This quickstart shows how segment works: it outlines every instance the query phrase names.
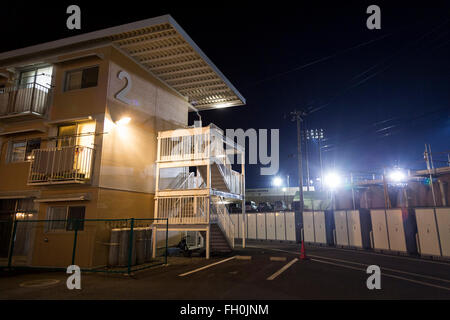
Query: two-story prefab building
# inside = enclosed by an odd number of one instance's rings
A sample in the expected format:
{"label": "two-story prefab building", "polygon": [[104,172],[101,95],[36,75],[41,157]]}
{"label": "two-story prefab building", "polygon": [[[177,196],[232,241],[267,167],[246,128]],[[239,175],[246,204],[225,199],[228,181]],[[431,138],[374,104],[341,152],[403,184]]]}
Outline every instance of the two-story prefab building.
{"label": "two-story prefab building", "polygon": [[[58,220],[112,218],[152,218],[159,213],[154,203],[163,203],[194,213],[189,198],[207,197],[243,199],[244,172],[235,173],[220,151],[212,151],[211,140],[202,140],[201,153],[197,147],[200,135],[193,134],[189,143],[186,138],[167,139],[169,130],[188,128],[188,112],[243,105],[245,99],[174,20],[170,15],[159,17],[76,36],[0,54],[0,220],[11,221],[18,219],[45,220]],[[71,227],[67,222],[46,223],[45,229],[28,236],[28,244],[22,248],[22,264],[37,266],[54,265],[68,266],[63,256],[71,253],[61,249],[65,241],[73,241],[67,234]],[[96,266],[95,246],[90,235],[79,232],[79,245],[85,246],[77,260],[78,265]],[[4,222],[0,227],[0,258],[7,258],[11,239],[10,224]],[[207,225],[212,221],[207,210],[207,220],[176,220],[174,229],[180,230],[187,224],[209,232]],[[242,149],[223,138],[223,133],[216,127],[200,128],[204,138],[221,137],[226,144],[243,154]],[[178,216],[171,208],[160,207],[166,219]],[[188,172],[190,184],[181,182]],[[206,169],[192,170],[197,165],[206,165]],[[169,157],[171,150],[178,150],[175,157]],[[156,190],[160,193],[161,200],[155,199]],[[216,190],[214,183],[221,186],[221,193]],[[58,260],[52,255],[48,252],[58,252]],[[168,199],[184,197],[185,201]],[[160,178],[160,166],[164,177]],[[191,184],[194,179],[200,184]]]}

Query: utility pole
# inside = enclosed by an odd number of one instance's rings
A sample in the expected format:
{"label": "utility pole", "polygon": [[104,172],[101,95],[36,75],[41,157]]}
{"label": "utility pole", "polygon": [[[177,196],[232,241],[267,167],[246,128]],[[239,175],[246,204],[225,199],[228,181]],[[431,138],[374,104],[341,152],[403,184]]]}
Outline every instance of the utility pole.
{"label": "utility pole", "polygon": [[386,181],[386,172],[385,168],[383,168],[383,173],[382,175],[383,185],[384,192],[385,208],[390,210],[391,206],[388,189],[388,185]]}
{"label": "utility pole", "polygon": [[[289,201],[290,184],[290,177],[291,176],[287,175],[287,192],[288,190],[287,202],[291,203],[290,204],[290,208],[289,209],[293,208],[292,207],[292,202]],[[287,206],[289,207],[288,204]]]}
{"label": "utility pole", "polygon": [[435,208],[437,205],[433,183],[433,177],[432,172],[435,172],[434,167],[432,159],[431,151],[431,147],[429,144],[425,144],[425,151],[424,156],[429,174],[431,190],[432,192],[433,201]]}
{"label": "utility pole", "polygon": [[299,193],[300,211],[303,212],[304,203],[303,194],[303,174],[302,161],[301,138],[301,123],[306,115],[307,114],[303,111],[295,110],[291,113],[292,117],[292,121],[296,121],[297,125],[297,145],[298,169],[299,189]]}
{"label": "utility pole", "polygon": [[354,187],[354,183],[353,174],[354,173],[350,172],[351,185],[352,195],[353,206],[353,210],[356,210],[355,198]]}

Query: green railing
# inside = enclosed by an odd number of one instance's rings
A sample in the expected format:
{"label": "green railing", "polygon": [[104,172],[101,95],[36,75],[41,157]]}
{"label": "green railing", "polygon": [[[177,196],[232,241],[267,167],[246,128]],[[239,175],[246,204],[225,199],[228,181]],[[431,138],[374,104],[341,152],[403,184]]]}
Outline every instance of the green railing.
{"label": "green railing", "polygon": [[[0,220],[0,268],[9,270],[30,268],[37,269],[66,270],[69,265],[78,265],[82,271],[131,274],[133,272],[153,267],[157,265],[167,264],[169,232],[168,234],[168,219],[139,219],[135,218],[125,219],[75,219],[31,220],[17,218],[9,220]],[[158,229],[153,228],[158,220]],[[161,228],[165,224],[166,228]]]}

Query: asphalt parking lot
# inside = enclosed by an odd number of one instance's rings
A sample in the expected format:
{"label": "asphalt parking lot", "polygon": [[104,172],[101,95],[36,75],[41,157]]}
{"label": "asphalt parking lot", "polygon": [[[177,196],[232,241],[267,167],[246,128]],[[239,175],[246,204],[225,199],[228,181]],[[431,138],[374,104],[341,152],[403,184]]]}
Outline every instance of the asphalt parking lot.
{"label": "asphalt parking lot", "polygon": [[[173,299],[200,300],[281,299],[286,300],[299,299],[450,299],[450,263],[399,256],[379,254],[372,252],[331,248],[307,247],[308,260],[299,260],[299,248],[298,244],[263,243],[248,243],[246,249],[238,248],[231,255],[211,258],[213,259],[170,257],[168,265],[142,271],[130,276],[105,274],[83,273],[81,279],[81,290],[68,290],[66,286],[67,275],[61,272],[5,273],[0,274],[0,299]],[[381,270],[381,290],[369,290],[365,282],[369,276],[366,271],[368,265],[378,265]],[[31,282],[37,280],[38,284]]]}

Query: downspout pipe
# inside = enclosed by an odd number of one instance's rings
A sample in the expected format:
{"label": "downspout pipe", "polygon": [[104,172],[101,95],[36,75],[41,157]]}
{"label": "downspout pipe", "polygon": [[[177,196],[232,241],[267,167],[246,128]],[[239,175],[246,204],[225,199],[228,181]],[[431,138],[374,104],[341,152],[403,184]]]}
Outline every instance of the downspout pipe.
{"label": "downspout pipe", "polygon": [[193,105],[189,104],[189,108],[196,113],[198,117],[200,122],[202,123],[202,119],[198,109]]}

